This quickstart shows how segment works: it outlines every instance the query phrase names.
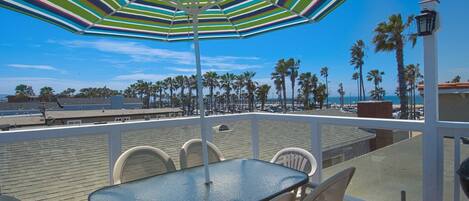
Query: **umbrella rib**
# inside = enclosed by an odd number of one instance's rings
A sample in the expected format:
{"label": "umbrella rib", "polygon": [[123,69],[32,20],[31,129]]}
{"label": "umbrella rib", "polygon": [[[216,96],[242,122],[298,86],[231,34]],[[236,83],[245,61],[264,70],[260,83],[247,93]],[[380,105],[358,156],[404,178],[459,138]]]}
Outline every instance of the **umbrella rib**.
{"label": "umbrella rib", "polygon": [[126,7],[131,4],[131,3],[135,1],[136,0],[130,0],[123,6],[118,6],[120,7],[114,10],[110,13],[105,15],[86,27],[86,28],[81,31],[81,33],[83,33],[90,29],[92,27],[96,25],[96,24],[101,22],[108,17],[111,16],[117,12],[121,10],[125,7]]}
{"label": "umbrella rib", "polygon": [[172,28],[174,24],[175,16],[178,10],[178,9],[176,6],[175,9],[173,16],[173,20],[172,18],[171,23],[168,31],[167,38],[166,40],[169,41],[169,37],[172,31]]}
{"label": "umbrella rib", "polygon": [[227,19],[234,29],[240,38],[243,36],[240,34],[238,29],[236,25],[232,22],[230,18],[224,11],[220,6],[218,3],[217,5],[221,11],[223,15],[225,15]]}
{"label": "umbrella rib", "polygon": [[269,3],[270,3],[276,7],[284,10],[292,14],[302,18],[308,21],[309,22],[313,22],[313,20],[294,11],[285,7],[279,5],[273,1],[269,0],[264,0]]}

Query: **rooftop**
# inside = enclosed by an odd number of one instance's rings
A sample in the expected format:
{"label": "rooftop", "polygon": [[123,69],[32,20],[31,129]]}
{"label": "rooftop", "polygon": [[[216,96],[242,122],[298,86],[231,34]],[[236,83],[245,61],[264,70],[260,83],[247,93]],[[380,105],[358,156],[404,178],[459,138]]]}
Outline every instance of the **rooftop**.
{"label": "rooftop", "polygon": [[[60,105],[83,105],[92,104],[90,105],[97,104],[111,104],[111,99],[113,98],[106,98],[102,97],[100,98],[58,98],[57,101],[58,101]],[[142,102],[140,99],[136,98],[123,98],[124,105],[125,104],[142,104]]]}
{"label": "rooftop", "polygon": [[15,110],[38,110],[42,107],[45,107],[47,111],[48,110],[59,110],[61,109],[56,102],[12,102],[14,103],[6,102],[0,102],[0,111]]}
{"label": "rooftop", "polygon": [[0,125],[7,125],[7,124],[11,126],[29,126],[44,125],[45,123],[44,118],[41,116],[43,115],[26,115],[22,116],[0,116]]}
{"label": "rooftop", "polygon": [[[439,92],[440,94],[445,93],[469,93],[469,82],[462,82],[458,83],[440,83],[438,84]],[[422,92],[423,92],[424,86],[425,85],[418,85],[418,90]]]}
{"label": "rooftop", "polygon": [[178,108],[153,108],[151,109],[117,109],[95,110],[85,110],[63,111],[47,111],[46,114],[47,119],[62,119],[83,118],[103,117],[116,116],[120,116],[143,115],[158,114],[175,113],[182,112],[182,110]]}

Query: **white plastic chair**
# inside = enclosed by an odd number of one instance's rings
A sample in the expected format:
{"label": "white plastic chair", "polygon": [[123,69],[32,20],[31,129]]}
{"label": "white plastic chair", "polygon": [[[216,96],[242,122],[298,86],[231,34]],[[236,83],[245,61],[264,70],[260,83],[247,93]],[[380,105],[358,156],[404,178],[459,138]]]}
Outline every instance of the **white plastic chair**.
{"label": "white plastic chair", "polygon": [[[274,157],[272,158],[271,163],[279,164],[299,171],[305,172],[310,177],[312,177],[316,171],[318,166],[316,160],[313,155],[309,152],[301,148],[293,147],[285,148],[276,153]],[[294,191],[298,198],[303,198],[305,195],[306,186],[303,186],[298,192],[298,189]]]}
{"label": "white plastic chair", "polygon": [[[180,163],[181,169],[204,165],[203,164],[202,151],[202,143],[201,139],[192,139],[183,144],[182,149],[181,147],[179,158],[180,156]],[[225,160],[224,156],[223,155],[219,149],[213,144],[209,142],[207,142],[208,154],[209,163],[219,162]]]}
{"label": "white plastic chair", "polygon": [[177,170],[171,158],[166,153],[159,149],[149,146],[137,146],[139,147],[134,147],[126,151],[120,155],[115,164],[113,170],[113,178],[114,184],[118,184],[127,182],[147,177],[161,174]]}
{"label": "white plastic chair", "polygon": [[351,167],[344,170],[331,177],[317,186],[314,190],[303,199],[303,201],[344,201],[345,192],[353,176],[355,171],[355,167]]}

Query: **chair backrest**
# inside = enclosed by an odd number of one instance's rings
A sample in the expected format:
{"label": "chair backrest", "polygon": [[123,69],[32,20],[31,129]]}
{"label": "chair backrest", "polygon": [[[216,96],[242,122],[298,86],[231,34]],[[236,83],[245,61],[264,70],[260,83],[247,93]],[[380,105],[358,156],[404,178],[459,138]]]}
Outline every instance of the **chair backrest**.
{"label": "chair backrest", "polygon": [[[186,168],[194,167],[203,165],[202,150],[202,143],[201,139],[192,139],[188,141],[182,146],[182,147],[180,151],[180,163],[181,169]],[[207,142],[208,154],[209,163],[219,162],[224,160],[224,157],[220,150],[213,144],[209,142]]]}
{"label": "chair backrest", "polygon": [[289,147],[291,148],[285,148],[276,153],[274,157],[272,158],[271,163],[279,164],[288,167],[304,172],[309,176],[311,177],[316,172],[317,168],[317,162],[313,155],[309,152],[301,148],[293,147]]}
{"label": "chair backrest", "polygon": [[114,184],[118,184],[139,179],[142,178],[157,175],[176,170],[175,166],[171,158],[166,153],[159,149],[149,146],[137,146],[139,147],[134,147],[126,151],[120,155],[115,164],[113,170],[113,178]]}
{"label": "chair backrest", "polygon": [[351,167],[340,172],[323,182],[319,185],[308,195],[307,195],[303,201],[343,201],[346,189],[350,182],[355,171],[355,167]]}

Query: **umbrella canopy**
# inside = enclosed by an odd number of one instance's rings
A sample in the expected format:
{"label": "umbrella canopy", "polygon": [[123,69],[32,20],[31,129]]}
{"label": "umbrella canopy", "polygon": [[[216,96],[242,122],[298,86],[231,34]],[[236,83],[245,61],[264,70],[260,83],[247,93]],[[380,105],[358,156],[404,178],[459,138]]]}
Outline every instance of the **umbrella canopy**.
{"label": "umbrella canopy", "polygon": [[199,39],[218,38],[242,38],[268,31],[305,23],[315,22],[320,20],[346,0],[0,0],[0,6],[30,15],[57,25],[76,33],[83,34],[117,36],[160,40],[165,41],[194,40],[194,46],[197,75],[198,102],[200,114],[203,156],[206,184],[210,183],[208,164],[207,137],[208,130],[206,125],[202,85],[199,43]]}
{"label": "umbrella canopy", "polygon": [[[94,34],[141,38],[169,41],[193,39],[192,16],[187,9],[193,1],[189,0],[0,0],[1,6],[21,12],[55,24],[74,32],[82,34]],[[210,0],[197,0],[199,10],[197,30],[200,38],[241,38],[264,32],[294,25],[319,21],[335,8],[346,0]]]}

